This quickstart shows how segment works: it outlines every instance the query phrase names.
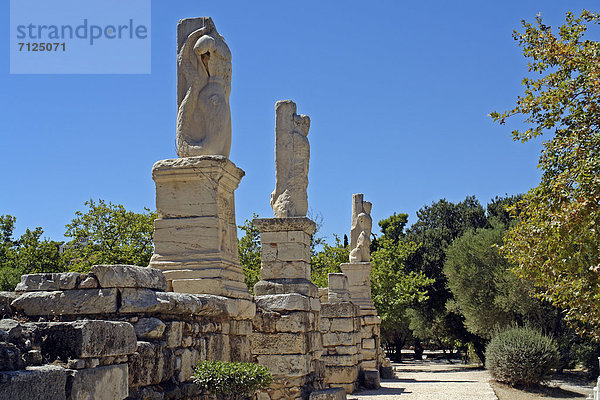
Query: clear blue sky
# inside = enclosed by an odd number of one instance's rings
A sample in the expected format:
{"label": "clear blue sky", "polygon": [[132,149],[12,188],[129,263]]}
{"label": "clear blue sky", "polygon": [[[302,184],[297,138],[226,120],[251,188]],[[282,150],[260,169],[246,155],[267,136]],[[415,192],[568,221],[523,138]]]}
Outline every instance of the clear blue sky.
{"label": "clear blue sky", "polygon": [[412,224],[420,207],[443,198],[456,202],[475,194],[484,204],[496,195],[523,193],[538,183],[540,174],[536,168],[541,143],[522,144],[511,141],[510,126],[497,126],[487,113],[511,107],[521,90],[520,82],[525,72],[525,62],[510,33],[525,19],[532,21],[539,11],[550,25],[560,24],[566,10],[598,9],[598,1],[370,1],[177,1],[152,0],[152,62],[150,75],[9,75],[8,1],[3,1],[0,35],[0,122],[1,142],[0,214],[16,215],[18,235],[27,227],[42,226],[48,238],[63,240],[64,227],[89,198],[108,200],[137,211],[154,206],[155,194],[150,170],[155,161],[175,157],[176,79],[176,23],[181,18],[210,15],[234,54],[231,104],[233,131],[231,160],[247,172],[236,193],[236,216],[239,225],[254,212],[270,218],[269,196],[274,187],[274,103],[282,98],[295,100],[299,112],[311,116],[310,144],[309,207],[324,217],[323,233],[329,236],[349,232],[352,193],[362,192],[372,204],[374,222],[397,212],[409,213]]}

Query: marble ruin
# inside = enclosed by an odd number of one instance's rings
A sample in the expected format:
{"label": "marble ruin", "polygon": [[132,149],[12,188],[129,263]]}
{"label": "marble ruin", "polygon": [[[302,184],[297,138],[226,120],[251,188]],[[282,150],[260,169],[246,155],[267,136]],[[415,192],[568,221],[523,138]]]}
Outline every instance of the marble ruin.
{"label": "marble ruin", "polygon": [[231,141],[231,118],[229,100],[231,89],[231,53],[224,39],[217,31],[211,18],[202,17],[181,20],[177,27],[177,71],[178,75],[177,88],[177,152],[180,157],[188,157],[206,155],[214,155],[229,156]]}
{"label": "marble ruin", "polygon": [[299,217],[306,216],[308,208],[307,194],[310,151],[309,141],[307,137],[310,126],[310,117],[296,114],[296,104],[288,99],[276,102],[276,137],[275,141],[276,187],[271,196],[271,205],[276,218]]}
{"label": "marble ruin", "polygon": [[310,118],[296,114],[296,104],[288,100],[276,103],[276,187],[270,199],[275,217],[254,219],[261,241],[261,279],[254,287],[254,297],[247,288],[238,257],[234,193],[245,173],[228,159],[231,137],[229,102],[231,71],[231,52],[210,18],[193,18],[178,22],[178,90],[177,149],[179,158],[158,161],[152,168],[158,217],[154,227],[154,253],[148,267],[121,265],[95,265],[89,273],[59,273],[23,275],[14,292],[0,292],[0,398],[64,400],[87,399],[104,400],[205,399],[192,380],[193,367],[203,360],[252,361],[268,367],[275,379],[269,388],[255,395],[257,400],[341,400],[360,386],[378,388],[380,373],[391,374],[391,366],[380,346],[380,321],[371,298],[370,269],[371,203],[364,201],[362,193],[353,195],[350,261],[340,266],[342,273],[329,274],[329,288],[317,288],[311,281],[311,243],[316,224],[306,216],[309,157],[308,133]]}

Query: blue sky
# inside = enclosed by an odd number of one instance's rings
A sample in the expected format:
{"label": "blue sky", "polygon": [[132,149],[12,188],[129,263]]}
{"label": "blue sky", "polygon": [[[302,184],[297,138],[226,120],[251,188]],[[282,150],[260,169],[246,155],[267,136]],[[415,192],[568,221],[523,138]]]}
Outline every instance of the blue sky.
{"label": "blue sky", "polygon": [[281,99],[293,99],[298,105],[298,111],[311,117],[310,143],[309,208],[323,216],[322,234],[329,236],[349,232],[352,193],[362,192],[373,205],[372,215],[375,222],[396,212],[408,212],[411,224],[418,208],[444,197],[453,202],[475,194],[484,204],[496,195],[523,193],[539,183],[537,163],[541,142],[523,144],[511,141],[510,130],[519,125],[498,126],[487,115],[512,106],[521,89],[520,82],[526,71],[525,61],[511,35],[522,19],[532,21],[539,11],[547,24],[560,25],[567,10],[598,9],[596,1],[429,1],[425,2],[389,1],[151,1],[151,75],[9,75],[9,1],[4,1],[1,21],[0,106],[0,213],[17,216],[17,235],[28,227],[42,226],[47,237],[61,241],[65,227],[87,199],[104,199],[140,212],[145,207],[154,208],[155,194],[150,167],[158,160],[176,157],[175,142],[176,95],[176,23],[181,18],[210,15],[234,54],[231,104],[233,135],[230,159],[247,173],[236,192],[236,216],[239,225],[254,212],[264,217],[272,216],[268,198],[274,187],[274,103]]}

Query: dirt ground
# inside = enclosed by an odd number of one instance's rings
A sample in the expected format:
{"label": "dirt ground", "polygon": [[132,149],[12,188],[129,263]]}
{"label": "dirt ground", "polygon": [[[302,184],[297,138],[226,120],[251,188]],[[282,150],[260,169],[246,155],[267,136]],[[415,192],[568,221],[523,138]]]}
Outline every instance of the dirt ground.
{"label": "dirt ground", "polygon": [[572,371],[559,375],[546,385],[533,388],[515,388],[493,381],[490,376],[488,371],[475,365],[465,365],[457,361],[451,364],[444,360],[429,360],[419,361],[408,360],[402,363],[394,363],[395,379],[383,380],[381,390],[364,390],[348,396],[349,400],[478,400],[564,400],[575,399],[584,400],[592,391],[592,383],[587,380],[582,371]]}
{"label": "dirt ground", "polygon": [[592,393],[593,387],[593,382],[588,381],[580,371],[568,371],[558,376],[547,384],[538,387],[530,388],[514,388],[490,379],[490,384],[499,400],[535,400],[544,399],[548,400],[555,399],[565,400],[586,399],[588,395]]}

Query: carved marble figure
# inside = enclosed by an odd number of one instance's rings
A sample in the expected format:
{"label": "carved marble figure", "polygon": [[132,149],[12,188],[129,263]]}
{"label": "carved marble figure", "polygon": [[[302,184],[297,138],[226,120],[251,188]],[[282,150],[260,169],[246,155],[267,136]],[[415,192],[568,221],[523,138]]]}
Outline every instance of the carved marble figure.
{"label": "carved marble figure", "polygon": [[371,202],[363,201],[363,194],[354,194],[353,197],[352,213],[351,236],[351,250],[349,258],[351,263],[364,262],[370,262],[370,240],[372,225],[372,219],[370,215],[372,206]]}
{"label": "carved marble figure", "polygon": [[200,27],[194,30],[184,39],[183,43],[178,43],[178,104],[177,127],[177,152],[180,157],[187,157],[205,155],[220,155],[228,157],[231,145],[231,118],[229,100],[231,88],[231,53],[223,37],[218,33],[212,20],[207,17],[192,20]]}
{"label": "carved marble figure", "polygon": [[307,195],[310,148],[307,136],[310,128],[310,117],[296,114],[296,104],[289,100],[276,102],[276,140],[275,144],[276,166],[276,187],[271,196],[271,204],[276,218],[299,217],[306,216],[308,205]]}

